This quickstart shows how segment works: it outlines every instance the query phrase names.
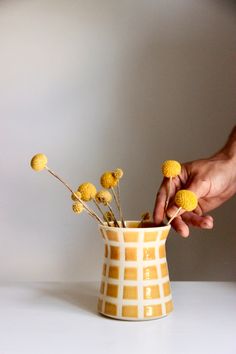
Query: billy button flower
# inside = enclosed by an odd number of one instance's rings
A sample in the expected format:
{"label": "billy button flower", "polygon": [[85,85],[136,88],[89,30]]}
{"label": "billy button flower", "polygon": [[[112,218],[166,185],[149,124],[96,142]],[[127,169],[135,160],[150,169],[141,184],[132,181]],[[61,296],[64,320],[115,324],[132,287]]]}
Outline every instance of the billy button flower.
{"label": "billy button flower", "polygon": [[116,203],[119,213],[119,214],[122,224],[123,227],[127,227],[125,225],[122,208],[121,206],[120,191],[120,179],[123,177],[124,173],[122,169],[120,168],[116,168],[112,173],[115,178],[117,179],[117,183],[116,186],[111,188],[112,194],[113,192],[114,199]]}
{"label": "billy button flower", "polygon": [[[82,200],[87,202],[92,200],[104,218],[103,210],[102,212],[102,210],[97,202],[95,197],[97,192],[96,188],[93,184],[89,182],[86,182],[82,184],[78,187],[78,193],[82,194],[81,195],[81,198]],[[96,214],[95,211],[94,213]]]}
{"label": "billy button flower", "polygon": [[53,171],[47,166],[48,159],[47,158],[45,154],[39,153],[34,156],[31,160],[30,164],[32,168],[36,171],[40,171],[44,169],[63,184],[70,192],[73,200],[79,200],[77,201],[81,203],[81,205],[77,205],[76,208],[74,205],[74,209],[78,211],[81,210],[81,206],[82,205],[84,209],[90,216],[94,218],[101,224],[103,224],[103,221],[97,216],[95,212],[86,205],[83,200],[79,198],[82,197],[78,194],[75,194],[70,186],[63,180]]}
{"label": "billy button flower", "polygon": [[181,165],[178,161],[172,160],[166,160],[162,165],[162,173],[164,177],[169,178],[169,182],[168,187],[167,196],[165,204],[165,210],[167,209],[169,202],[170,194],[171,192],[172,178],[177,177],[181,172]]}
{"label": "billy button flower", "polygon": [[74,201],[79,201],[77,200],[81,199],[82,196],[80,192],[79,191],[75,191],[75,192],[71,194],[71,199]]}
{"label": "billy button flower", "polygon": [[[112,200],[112,196],[110,192],[106,190],[101,190],[97,192],[95,198],[97,204],[103,204],[103,205],[108,207],[114,221],[115,226],[119,227],[119,225],[116,218],[113,210],[110,204]],[[107,219],[105,214],[103,212],[103,215],[109,226],[109,220]]]}
{"label": "billy button flower", "polygon": [[81,213],[84,209],[84,205],[83,207],[82,203],[78,202],[75,202],[72,206],[72,210],[75,211],[73,212],[78,214]]}
{"label": "billy button flower", "polygon": [[198,204],[198,200],[197,197],[195,193],[189,190],[180,190],[176,193],[175,198],[175,203],[178,207],[177,211],[174,214],[168,222],[169,225],[176,216],[177,216],[181,209],[185,209],[184,210],[189,212],[195,210]]}
{"label": "billy button flower", "polygon": [[37,172],[42,170],[46,167],[48,160],[46,156],[47,155],[41,154],[43,153],[39,153],[32,157],[30,164],[33,170],[37,171]]}
{"label": "billy button flower", "polygon": [[115,187],[117,184],[118,180],[113,173],[114,172],[108,171],[107,171],[103,173],[100,179],[100,182],[103,188],[109,189]]}
{"label": "billy button flower", "polygon": [[95,186],[91,183],[90,182],[86,182],[82,184],[78,187],[78,193],[79,191],[81,195],[81,199],[86,202],[91,200],[94,199],[97,191]]}

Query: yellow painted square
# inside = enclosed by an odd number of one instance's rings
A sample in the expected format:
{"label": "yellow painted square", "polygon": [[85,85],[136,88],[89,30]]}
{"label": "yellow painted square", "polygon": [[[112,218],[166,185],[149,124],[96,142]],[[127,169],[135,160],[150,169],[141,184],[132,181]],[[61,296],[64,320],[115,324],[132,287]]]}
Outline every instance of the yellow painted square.
{"label": "yellow painted square", "polygon": [[163,263],[162,265],[161,263],[161,271],[162,277],[164,277],[168,275],[168,270],[167,263]]}
{"label": "yellow painted square", "polygon": [[163,230],[160,237],[160,240],[163,240],[167,238],[169,232],[168,228],[167,230]]}
{"label": "yellow painted square", "polygon": [[111,253],[110,258],[112,259],[119,260],[120,258],[120,248],[116,246],[110,246],[110,251]]}
{"label": "yellow painted square", "polygon": [[106,243],[105,248],[105,253],[104,255],[107,259],[108,255],[108,245]]}
{"label": "yellow painted square", "polygon": [[159,249],[159,257],[161,258],[165,258],[166,256],[165,244],[164,244],[160,246]]}
{"label": "yellow painted square", "polygon": [[143,260],[154,260],[155,258],[155,248],[153,247],[147,247],[149,248],[144,248],[143,251]]}
{"label": "yellow painted square", "polygon": [[117,232],[115,231],[107,230],[106,233],[108,239],[112,241],[119,241],[119,236]]}
{"label": "yellow painted square", "polygon": [[105,314],[115,316],[117,315],[117,305],[115,304],[113,304],[109,302],[105,302],[105,311],[104,309]]}
{"label": "yellow painted square", "polygon": [[118,285],[112,284],[108,284],[107,287],[106,295],[108,296],[117,298],[118,296]]}
{"label": "yellow painted square", "polygon": [[158,233],[156,232],[145,232],[144,235],[144,242],[153,242],[157,240],[157,237]]}
{"label": "yellow painted square", "polygon": [[124,235],[124,241],[127,242],[138,242],[138,236],[139,236],[138,232],[137,232],[128,231],[123,233]]}
{"label": "yellow painted square", "polygon": [[97,309],[99,313],[100,312],[102,311],[102,303],[103,303],[102,299],[98,299]]}
{"label": "yellow painted square", "polygon": [[153,299],[158,298],[160,297],[159,286],[157,285],[152,285],[148,286],[144,286],[143,290],[144,292],[144,299]]}
{"label": "yellow painted square", "polygon": [[166,309],[166,313],[171,313],[169,312],[173,311],[173,303],[171,299],[170,301],[166,302],[165,305]]}
{"label": "yellow painted square", "polygon": [[123,289],[123,299],[137,299],[138,297],[138,291],[137,286],[124,286]]}
{"label": "yellow painted square", "polygon": [[109,269],[109,275],[108,275],[110,278],[119,279],[119,267],[117,266],[110,266]]}
{"label": "yellow painted square", "polygon": [[162,316],[162,309],[161,304],[157,304],[159,305],[150,305],[144,306],[144,316],[147,317],[153,317]]}
{"label": "yellow painted square", "polygon": [[137,280],[137,268],[133,267],[126,267],[124,271],[124,279],[127,280]]}
{"label": "yellow painted square", "polygon": [[105,283],[102,281],[100,285],[100,293],[103,294],[104,294],[104,291]]}
{"label": "yellow painted square", "polygon": [[130,221],[126,222],[126,227],[131,228],[138,228],[140,223],[141,222],[133,221]]}
{"label": "yellow painted square", "polygon": [[103,268],[102,273],[103,276],[106,276],[106,264],[103,264]]}
{"label": "yellow painted square", "polygon": [[122,316],[125,317],[137,318],[138,316],[138,306],[134,305],[126,305],[122,306]]}
{"label": "yellow painted square", "polygon": [[129,247],[125,248],[125,260],[128,261],[136,261],[137,259],[137,248],[136,248]]}
{"label": "yellow painted square", "polygon": [[143,279],[146,280],[153,279],[157,279],[157,267],[155,266],[148,266],[143,268]]}
{"label": "yellow painted square", "polygon": [[171,293],[170,288],[170,283],[168,282],[166,283],[164,283],[163,286],[164,296],[166,296],[170,295],[170,291]]}

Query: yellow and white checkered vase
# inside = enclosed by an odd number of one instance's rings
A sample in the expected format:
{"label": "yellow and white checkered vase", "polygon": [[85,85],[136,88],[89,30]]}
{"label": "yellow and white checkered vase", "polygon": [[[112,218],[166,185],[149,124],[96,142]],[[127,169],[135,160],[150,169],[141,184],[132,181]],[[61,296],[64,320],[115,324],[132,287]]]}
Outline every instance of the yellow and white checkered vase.
{"label": "yellow and white checkered vase", "polygon": [[145,320],[163,317],[172,311],[173,307],[166,255],[165,244],[171,226],[143,228],[137,228],[139,222],[135,221],[126,221],[127,228],[119,228],[100,225],[99,227],[105,243],[105,251],[104,260],[98,305],[98,311],[102,314],[113,318],[125,320]]}

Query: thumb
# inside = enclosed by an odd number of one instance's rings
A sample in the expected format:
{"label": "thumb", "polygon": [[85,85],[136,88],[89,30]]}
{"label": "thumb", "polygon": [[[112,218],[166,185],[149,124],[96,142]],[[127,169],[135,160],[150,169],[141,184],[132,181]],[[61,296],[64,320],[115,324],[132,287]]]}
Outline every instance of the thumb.
{"label": "thumb", "polygon": [[[205,197],[208,194],[209,190],[209,182],[206,180],[202,180],[195,178],[195,179],[191,181],[187,188],[182,188],[191,191],[196,194],[198,200],[201,198]],[[173,203],[168,208],[166,213],[169,218],[170,218],[176,213],[179,208],[179,207],[175,205],[175,204],[173,199]],[[183,209],[181,209],[178,214],[179,215],[183,214],[186,211]],[[200,207],[196,206],[198,207],[194,210],[198,211],[198,208]]]}

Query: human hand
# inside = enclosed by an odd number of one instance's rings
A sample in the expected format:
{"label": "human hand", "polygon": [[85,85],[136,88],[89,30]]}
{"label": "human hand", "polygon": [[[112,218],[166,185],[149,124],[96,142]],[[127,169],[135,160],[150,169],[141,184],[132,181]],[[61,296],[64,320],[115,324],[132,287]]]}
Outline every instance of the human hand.
{"label": "human hand", "polygon": [[184,237],[189,236],[189,226],[193,226],[205,229],[209,229],[213,228],[213,218],[209,215],[204,214],[218,207],[236,193],[236,165],[235,158],[230,157],[224,152],[223,151],[208,159],[203,159],[191,162],[185,163],[181,165],[181,173],[179,176],[172,178],[172,189],[171,187],[169,206],[165,212],[165,204],[167,196],[168,184],[169,182],[167,178],[164,178],[157,194],[153,217],[155,223],[158,224],[162,223],[166,213],[169,218],[176,212],[178,208],[174,203],[174,196],[179,189],[188,189],[194,192],[198,198],[198,207],[192,212],[186,212],[182,209],[178,215],[171,223],[173,227],[178,233]]}

